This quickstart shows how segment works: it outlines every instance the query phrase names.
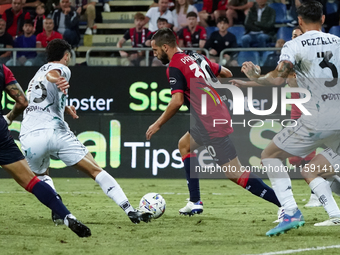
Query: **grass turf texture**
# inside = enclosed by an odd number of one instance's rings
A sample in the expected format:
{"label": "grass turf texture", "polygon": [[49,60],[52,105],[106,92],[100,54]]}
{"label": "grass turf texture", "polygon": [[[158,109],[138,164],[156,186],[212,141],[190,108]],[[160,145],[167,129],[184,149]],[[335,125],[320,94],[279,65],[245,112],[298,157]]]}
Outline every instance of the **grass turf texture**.
{"label": "grass turf texture", "polygon": [[[276,219],[277,208],[227,180],[201,180],[202,199],[204,203],[204,213],[191,217],[178,215],[178,210],[185,205],[188,194],[185,180],[155,179],[117,179],[133,206],[137,206],[142,196],[149,192],[160,192],[166,200],[167,205],[165,213],[162,217],[148,224],[142,223],[138,225],[132,224],[126,215],[115,203],[105,196],[99,186],[89,178],[78,179],[54,178],[55,185],[64,202],[75,216],[91,228],[92,234],[90,238],[79,238],[70,230],[64,226],[54,227],[49,209],[40,204],[33,195],[26,192],[11,179],[0,179],[0,199],[1,203],[0,218],[0,254],[45,254],[70,254],[74,255],[83,254],[219,254],[254,254],[292,249],[297,249],[340,244],[339,227],[313,227],[314,222],[325,221],[328,217],[323,208],[303,208],[310,195],[309,187],[301,180],[293,180],[293,190],[298,204],[306,220],[306,225],[298,230],[291,230],[286,234],[275,237],[266,237],[265,232],[277,225],[271,223]],[[302,252],[298,254],[340,254],[340,249],[329,249],[327,250]],[[340,199],[336,197],[338,204]]]}

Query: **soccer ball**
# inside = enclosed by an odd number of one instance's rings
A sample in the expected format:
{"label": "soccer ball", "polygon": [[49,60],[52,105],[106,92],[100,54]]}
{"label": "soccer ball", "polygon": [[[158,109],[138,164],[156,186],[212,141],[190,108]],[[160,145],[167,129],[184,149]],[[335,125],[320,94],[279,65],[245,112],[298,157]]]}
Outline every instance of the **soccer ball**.
{"label": "soccer ball", "polygon": [[166,203],[164,199],[160,194],[156,193],[149,193],[145,195],[144,195],[141,200],[139,205],[139,209],[142,211],[149,212],[153,213],[153,218],[156,219],[160,217],[164,214],[166,206]]}

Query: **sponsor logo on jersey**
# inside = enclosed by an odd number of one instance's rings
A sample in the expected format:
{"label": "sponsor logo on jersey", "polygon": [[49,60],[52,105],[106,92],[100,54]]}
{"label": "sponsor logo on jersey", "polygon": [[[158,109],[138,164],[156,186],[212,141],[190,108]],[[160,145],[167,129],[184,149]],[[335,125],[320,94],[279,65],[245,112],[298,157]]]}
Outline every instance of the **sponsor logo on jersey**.
{"label": "sponsor logo on jersey", "polygon": [[339,93],[333,94],[334,93],[330,93],[326,94],[322,94],[321,96],[323,100],[323,101],[330,100],[338,100],[340,99],[340,95]]}
{"label": "sponsor logo on jersey", "polygon": [[176,78],[172,77],[170,77],[169,80],[170,85],[173,85],[177,83],[177,82]]}

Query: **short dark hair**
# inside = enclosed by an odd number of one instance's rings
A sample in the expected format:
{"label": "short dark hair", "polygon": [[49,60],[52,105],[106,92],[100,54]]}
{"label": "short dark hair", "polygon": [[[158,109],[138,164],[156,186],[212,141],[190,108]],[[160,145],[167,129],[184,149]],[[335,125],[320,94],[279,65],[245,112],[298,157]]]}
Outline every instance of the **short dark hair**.
{"label": "short dark hair", "polygon": [[307,1],[302,3],[301,6],[298,7],[297,12],[298,16],[300,16],[305,22],[310,23],[320,23],[322,22],[323,10],[323,5],[319,2],[313,0],[311,1]]}
{"label": "short dark hair", "polygon": [[33,26],[34,26],[34,24],[32,20],[31,19],[28,19],[24,20],[24,26],[25,24],[29,24]]}
{"label": "short dark hair", "polygon": [[70,44],[66,41],[62,39],[55,39],[51,41],[50,41],[47,46],[46,49],[47,60],[48,62],[59,61],[61,60],[66,52],[67,50],[70,54],[71,52],[71,48]]}
{"label": "short dark hair", "polygon": [[221,23],[219,22],[223,22],[229,24],[229,23],[228,19],[224,16],[221,16],[217,18],[216,24]]}
{"label": "short dark hair", "polygon": [[186,18],[193,17],[197,18],[198,17],[197,14],[198,13],[196,13],[192,11],[192,12],[187,13]]}
{"label": "short dark hair", "polygon": [[168,20],[164,18],[160,17],[157,19],[157,24],[161,22],[165,22],[168,23]]}
{"label": "short dark hair", "polygon": [[162,28],[164,29],[160,29],[153,35],[151,40],[155,40],[155,44],[159,47],[160,47],[165,44],[169,45],[169,46],[174,48],[177,44],[176,42],[176,38],[172,30],[168,28]]}

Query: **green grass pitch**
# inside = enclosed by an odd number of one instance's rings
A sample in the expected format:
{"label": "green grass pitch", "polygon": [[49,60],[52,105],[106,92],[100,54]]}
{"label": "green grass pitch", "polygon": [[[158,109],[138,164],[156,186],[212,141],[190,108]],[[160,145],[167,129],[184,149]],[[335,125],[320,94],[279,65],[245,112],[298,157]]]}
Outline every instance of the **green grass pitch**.
{"label": "green grass pitch", "polygon": [[[26,192],[11,179],[0,179],[0,255],[10,254],[59,255],[70,254],[74,255],[85,254],[196,254],[256,254],[294,249],[299,249],[340,244],[339,227],[314,227],[313,224],[327,219],[327,215],[323,208],[315,208],[307,209],[303,208],[310,195],[309,187],[301,180],[293,180],[293,190],[296,200],[306,219],[306,225],[298,230],[294,229],[283,235],[276,237],[268,237],[264,234],[276,224],[271,223],[276,219],[277,208],[227,180],[201,180],[202,199],[204,203],[204,214],[188,217],[178,215],[178,210],[185,205],[188,194],[185,179],[117,179],[133,205],[137,206],[142,196],[149,192],[157,192],[162,194],[166,201],[167,205],[165,213],[162,217],[147,224],[143,223],[136,225],[132,224],[125,214],[115,203],[105,196],[99,186],[89,178],[55,178],[54,182],[65,203],[75,216],[91,228],[92,234],[91,238],[78,238],[74,233],[64,226],[53,226],[49,209],[40,204],[33,195]],[[340,254],[340,249],[327,249],[325,250],[300,252],[299,254]],[[336,197],[338,204],[340,199]]]}

